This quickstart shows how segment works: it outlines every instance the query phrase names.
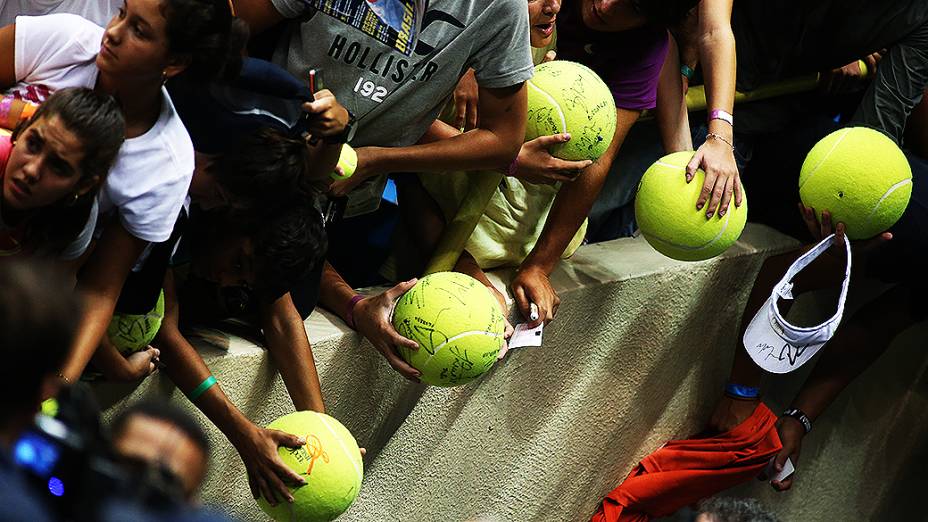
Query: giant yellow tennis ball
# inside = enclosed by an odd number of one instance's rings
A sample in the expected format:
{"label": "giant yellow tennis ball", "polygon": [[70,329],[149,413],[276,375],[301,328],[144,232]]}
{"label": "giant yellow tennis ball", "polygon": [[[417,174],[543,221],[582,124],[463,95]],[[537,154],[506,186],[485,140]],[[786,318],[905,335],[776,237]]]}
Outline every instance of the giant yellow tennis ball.
{"label": "giant yellow tennis ball", "polygon": [[706,219],[706,209],[696,210],[696,204],[706,175],[702,170],[698,170],[690,183],[686,183],[685,168],[693,155],[694,151],[683,151],[664,156],[652,165],[645,173],[639,185],[635,203],[636,218],[642,233],[651,246],[663,254],[676,260],[693,261],[709,259],[722,253],[738,239],[746,223],[747,213],[747,199],[744,193],[741,206],[736,208],[733,196],[726,214],[720,217],[717,212],[710,218]]}
{"label": "giant yellow tennis ball", "polygon": [[568,160],[595,160],[603,154],[612,141],[616,126],[616,109],[612,93],[603,81],[590,69],[583,65],[567,61],[553,61],[537,65],[533,78],[527,82],[528,104],[528,117],[526,127],[526,142],[538,137],[568,132],[572,136],[568,142],[557,145],[550,151],[553,156]]}
{"label": "giant yellow tennis ball", "polygon": [[126,356],[147,348],[159,331],[164,315],[164,295],[162,290],[153,309],[145,314],[132,314],[114,313],[107,330],[107,335],[119,352]]}
{"label": "giant yellow tennis ball", "polygon": [[340,176],[337,171],[333,171],[330,175],[334,180],[347,179],[353,175],[357,166],[358,157],[356,152],[348,143],[342,145],[340,156],[338,162],[338,166],[342,168],[342,173]]}
{"label": "giant yellow tennis ball", "polygon": [[836,130],[818,142],[809,152],[802,166],[799,181],[800,198],[805,206],[814,208],[821,220],[822,211],[829,210],[833,223],[845,223],[847,236],[851,239],[863,239],[872,237],[890,228],[903,214],[908,204],[912,189],[912,174],[910,165],[903,152],[890,138],[876,130],[860,127]]}
{"label": "giant yellow tennis ball", "polygon": [[284,501],[273,507],[262,496],[258,500],[259,507],[276,521],[324,522],[333,520],[350,507],[359,492],[363,476],[363,466],[361,453],[355,439],[347,429],[335,419],[327,415],[311,411],[301,411],[282,416],[268,425],[268,429],[279,430],[305,438],[306,443],[298,449],[280,447],[278,452],[283,462],[305,479],[306,485],[289,488],[295,500],[292,504]]}
{"label": "giant yellow tennis ball", "polygon": [[393,324],[399,334],[418,343],[418,350],[399,347],[400,354],[407,362],[421,372],[421,382],[441,386],[453,386],[466,383],[485,373],[495,362],[504,341],[505,320],[499,309],[497,301],[484,285],[472,277],[457,272],[440,272],[423,277],[416,285],[399,299],[394,310]]}

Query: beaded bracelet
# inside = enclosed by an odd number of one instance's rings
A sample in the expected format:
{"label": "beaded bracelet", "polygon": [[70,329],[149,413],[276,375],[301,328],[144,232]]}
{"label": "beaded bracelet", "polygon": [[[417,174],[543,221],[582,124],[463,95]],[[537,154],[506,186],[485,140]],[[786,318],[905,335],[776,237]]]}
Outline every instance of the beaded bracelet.
{"label": "beaded bracelet", "polygon": [[717,134],[713,133],[709,133],[706,135],[706,139],[711,139],[709,138],[715,139],[721,141],[726,144],[734,151],[735,147],[732,142],[725,138]]}

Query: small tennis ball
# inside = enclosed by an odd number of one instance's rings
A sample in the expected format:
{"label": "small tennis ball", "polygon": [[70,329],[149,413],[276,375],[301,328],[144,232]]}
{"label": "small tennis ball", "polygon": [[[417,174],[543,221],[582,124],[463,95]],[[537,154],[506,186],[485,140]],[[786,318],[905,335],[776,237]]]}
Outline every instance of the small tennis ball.
{"label": "small tennis ball", "polygon": [[872,237],[890,228],[903,214],[908,204],[912,189],[912,174],[910,165],[901,149],[888,137],[876,130],[860,127],[839,129],[820,140],[809,152],[802,166],[799,181],[800,196],[804,206],[814,208],[820,220],[823,210],[830,211],[832,223],[845,223],[847,236],[851,239],[863,239]]}
{"label": "small tennis ball", "polygon": [[355,439],[347,429],[335,419],[327,415],[311,411],[300,411],[283,416],[270,423],[267,428],[282,431],[305,438],[306,442],[301,448],[279,447],[278,452],[283,462],[305,479],[306,485],[290,488],[294,503],[280,502],[273,507],[261,496],[258,500],[259,507],[275,521],[325,522],[333,520],[349,508],[360,490],[363,476],[363,465],[361,453]]}
{"label": "small tennis ball", "polygon": [[494,297],[484,285],[472,277],[457,272],[440,272],[423,277],[416,285],[399,299],[394,310],[393,324],[399,334],[418,343],[419,350],[399,347],[400,355],[411,365],[420,371],[422,383],[440,386],[455,386],[469,382],[486,372],[495,362],[504,342],[505,320]]}
{"label": "small tennis ball", "polygon": [[690,183],[686,183],[685,168],[693,155],[694,151],[682,151],[665,156],[653,164],[645,173],[639,185],[635,203],[635,212],[639,227],[650,245],[663,254],[674,259],[686,261],[697,261],[712,258],[725,251],[739,238],[746,223],[747,213],[747,198],[744,192],[741,206],[736,208],[733,196],[726,215],[720,217],[716,212],[712,218],[706,219],[705,208],[697,210],[696,205],[706,174],[698,169]]}
{"label": "small tennis ball", "polygon": [[334,171],[330,174],[333,179],[337,180],[346,179],[352,176],[357,166],[357,153],[352,147],[347,144],[343,144],[338,162],[338,166],[342,168],[343,172],[341,176],[337,171]]}
{"label": "small tennis ball", "polygon": [[557,145],[550,151],[553,156],[568,160],[596,160],[607,150],[614,136],[616,125],[616,112],[615,103],[610,89],[592,70],[580,64],[567,61],[551,61],[536,66],[534,77],[528,81],[528,118],[526,126],[526,142],[541,136],[568,133],[572,136],[568,142]]}
{"label": "small tennis ball", "polygon": [[147,348],[159,331],[164,315],[164,295],[162,290],[153,309],[145,314],[128,314],[114,313],[107,330],[107,334],[110,340],[123,355],[127,356]]}

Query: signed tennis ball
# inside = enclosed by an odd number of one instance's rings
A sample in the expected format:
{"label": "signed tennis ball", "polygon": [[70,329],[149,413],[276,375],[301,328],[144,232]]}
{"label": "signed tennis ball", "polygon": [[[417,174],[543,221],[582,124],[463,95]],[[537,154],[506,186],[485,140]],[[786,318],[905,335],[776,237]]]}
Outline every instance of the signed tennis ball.
{"label": "signed tennis ball", "polygon": [[799,181],[800,196],[804,206],[814,208],[820,220],[823,210],[830,211],[832,223],[844,222],[849,239],[863,239],[873,237],[891,227],[904,213],[912,193],[912,174],[910,164],[902,151],[890,138],[878,131],[862,127],[839,129],[820,140],[809,152],[802,166]]}
{"label": "signed tennis ball", "polygon": [[153,309],[145,314],[132,314],[114,313],[107,330],[107,335],[119,352],[126,356],[147,348],[159,331],[164,315],[164,295],[162,290]]}
{"label": "signed tennis ball", "polygon": [[696,210],[696,204],[706,175],[702,170],[698,170],[690,183],[686,183],[685,168],[693,155],[694,151],[683,151],[664,156],[652,165],[645,173],[639,185],[635,203],[636,218],[643,235],[651,246],[663,254],[676,260],[693,261],[709,259],[722,253],[738,239],[746,223],[747,213],[747,199],[744,193],[741,206],[736,208],[733,197],[726,214],[720,217],[716,212],[712,218],[706,219],[705,210]]}
{"label": "signed tennis ball", "polygon": [[258,500],[259,507],[276,521],[320,522],[333,520],[348,509],[359,492],[363,476],[363,466],[361,453],[353,436],[341,423],[327,415],[311,411],[300,411],[283,416],[270,423],[266,428],[283,431],[304,438],[306,442],[301,448],[279,447],[278,452],[284,463],[304,478],[307,484],[289,489],[294,498],[293,504],[283,501],[272,507],[262,496]]}
{"label": "signed tennis ball", "polygon": [[338,166],[343,170],[341,175],[336,171],[331,172],[331,177],[336,180],[347,179],[353,175],[357,166],[358,157],[356,152],[349,144],[343,144],[338,162]]}
{"label": "signed tennis ball", "polygon": [[398,300],[394,311],[393,324],[399,334],[418,343],[419,350],[399,347],[400,355],[411,365],[420,371],[422,383],[441,386],[453,386],[467,383],[485,373],[495,362],[504,342],[505,320],[494,297],[484,285],[472,277],[457,272],[440,272],[423,277],[418,283]]}
{"label": "signed tennis ball", "polygon": [[558,144],[550,151],[553,156],[568,160],[596,160],[604,153],[612,141],[616,127],[616,107],[611,91],[595,73],[585,66],[574,62],[556,60],[538,65],[533,78],[528,81],[528,117],[526,127],[526,142],[541,136],[568,133],[572,136],[566,143]]}

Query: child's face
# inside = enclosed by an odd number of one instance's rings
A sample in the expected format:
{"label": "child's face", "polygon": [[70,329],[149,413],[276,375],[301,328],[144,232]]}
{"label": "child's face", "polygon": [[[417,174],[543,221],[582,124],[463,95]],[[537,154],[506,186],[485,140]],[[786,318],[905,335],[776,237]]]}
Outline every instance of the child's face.
{"label": "child's face", "polygon": [[530,24],[530,39],[532,48],[540,48],[545,47],[550,44],[553,38],[556,16],[560,9],[561,4],[561,0],[529,0],[528,5]]}
{"label": "child's face", "polygon": [[107,25],[96,61],[98,68],[103,72],[114,76],[138,78],[150,77],[151,81],[160,81],[162,74],[172,69],[171,59],[166,29],[167,24],[160,0],[126,0],[120,9]]}
{"label": "child's face", "polygon": [[620,32],[643,26],[647,20],[637,12],[630,0],[581,0],[581,13],[584,25],[590,29],[603,32]]}
{"label": "child's face", "polygon": [[81,180],[80,163],[83,158],[83,145],[76,135],[68,130],[57,116],[39,118],[20,134],[13,147],[3,178],[2,196],[4,208],[22,211],[41,208],[87,192],[98,180]]}

